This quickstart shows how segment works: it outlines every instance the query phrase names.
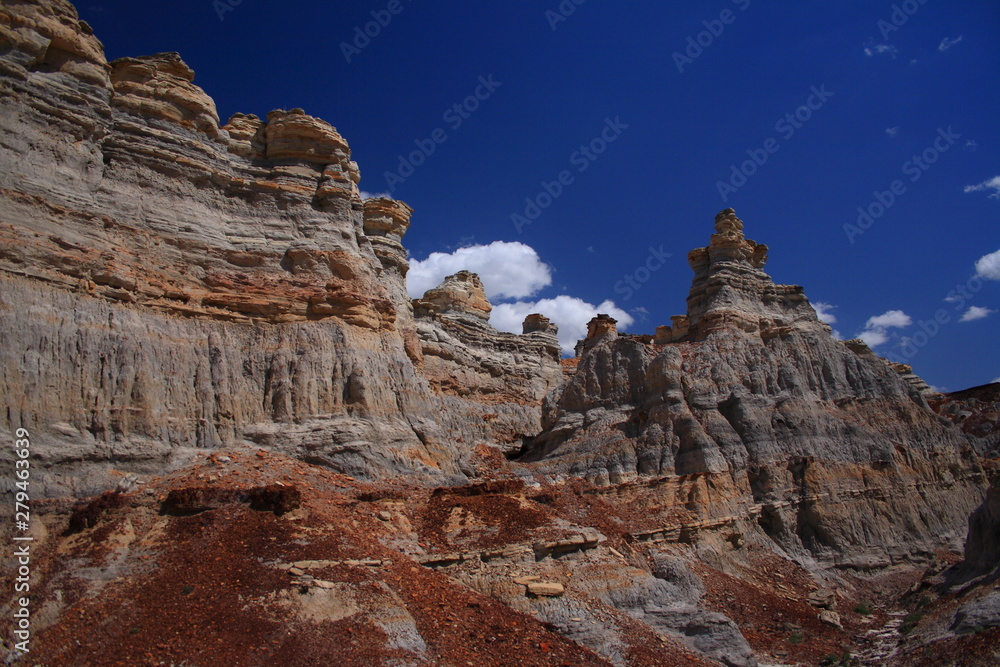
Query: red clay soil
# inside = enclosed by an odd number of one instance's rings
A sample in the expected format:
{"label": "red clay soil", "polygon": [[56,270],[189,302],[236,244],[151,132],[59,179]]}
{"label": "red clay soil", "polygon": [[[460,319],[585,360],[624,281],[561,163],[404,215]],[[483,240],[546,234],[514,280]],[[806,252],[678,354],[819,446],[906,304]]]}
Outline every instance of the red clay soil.
{"label": "red clay soil", "polygon": [[[602,657],[558,634],[554,628],[471,589],[391,548],[398,518],[409,520],[425,552],[432,553],[524,543],[566,534],[565,522],[599,528],[622,553],[635,553],[625,540],[625,526],[640,525],[649,510],[640,503],[611,503],[579,483],[525,489],[519,480],[495,480],[462,488],[434,490],[401,484],[369,484],[269,452],[221,452],[127,494],[108,494],[74,506],[58,501],[38,504],[50,534],[33,561],[33,609],[54,608],[58,590],[62,606],[58,621],[33,636],[30,663],[57,667],[65,665],[364,665],[403,663],[464,666],[497,665],[608,665]],[[693,562],[707,590],[705,605],[734,619],[759,657],[785,663],[817,664],[827,656],[851,649],[851,637],[879,624],[877,617],[866,626],[853,610],[857,600],[837,600],[844,632],[818,621],[818,611],[802,600],[816,586],[801,568],[753,545],[745,546],[753,564],[737,578]],[[303,588],[276,565],[305,560],[365,560],[383,561],[381,566],[329,564],[308,574],[348,589],[360,600],[403,605],[427,647],[422,654],[398,647],[369,613],[355,613],[336,620],[310,620],[295,604],[318,589]],[[641,667],[714,664],[623,613],[608,608],[625,644],[628,664]],[[914,653],[914,664],[943,664],[950,651],[976,650],[955,665],[986,665],[973,661],[997,648],[998,632],[936,643]],[[0,633],[8,634],[9,614],[0,620]]]}
{"label": "red clay soil", "polygon": [[853,650],[851,629],[860,627],[858,614],[852,611],[855,603],[839,599],[836,607],[846,631],[842,631],[818,620],[818,610],[804,601],[804,597],[817,585],[792,563],[769,553],[754,557],[756,566],[748,581],[720,572],[703,564],[693,564],[692,568],[708,590],[703,603],[708,609],[726,614],[737,624],[757,656],[771,656],[776,661],[814,665],[819,664],[828,656]]}
{"label": "red clay soil", "polygon": [[[32,641],[31,663],[50,666],[79,665],[376,665],[398,661],[440,665],[608,665],[606,661],[528,616],[457,584],[443,574],[423,568],[400,553],[381,546],[377,536],[388,528],[374,516],[375,508],[355,496],[393,496],[336,474],[269,454],[256,457],[232,454],[230,463],[206,463],[154,483],[154,494],[135,493],[81,508],[87,528],[65,539],[56,569],[92,565],[104,571],[110,580],[96,596],[62,586],[66,606],[58,622],[39,633]],[[325,581],[350,583],[358,594],[386,595],[387,588],[403,601],[427,647],[423,656],[391,647],[383,630],[361,613],[334,621],[307,621],[279,601],[295,588],[288,573],[268,564],[278,561],[364,559],[392,560],[381,567],[334,565],[315,573]],[[252,490],[277,483],[301,493],[302,508],[286,516],[251,507]],[[174,498],[219,504],[186,517],[170,514],[169,493]],[[440,494],[443,503],[472,503],[479,513],[487,510],[479,504],[505,496],[460,496]],[[34,606],[40,608],[60,578],[48,575]],[[115,537],[132,530],[136,538],[124,551]],[[206,494],[205,485],[220,492]]]}
{"label": "red clay soil", "polygon": [[[534,530],[550,522],[552,517],[542,506],[503,494],[491,494],[465,497],[452,495],[433,495],[428,501],[422,513],[422,536],[436,547],[447,550],[456,548],[483,549],[533,541],[540,537]],[[470,527],[460,529],[450,538],[442,531],[451,516],[457,516],[459,525],[467,522]],[[480,525],[488,527],[488,531],[481,530]]]}

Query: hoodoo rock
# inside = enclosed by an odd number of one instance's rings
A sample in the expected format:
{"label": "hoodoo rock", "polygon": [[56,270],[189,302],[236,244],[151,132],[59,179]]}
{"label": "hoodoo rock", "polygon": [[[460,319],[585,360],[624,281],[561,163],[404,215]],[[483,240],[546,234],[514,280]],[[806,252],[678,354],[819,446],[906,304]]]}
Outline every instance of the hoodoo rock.
{"label": "hoodoo rock", "polygon": [[768,246],[744,238],[743,223],[731,208],[718,213],[715,220],[715,231],[707,247],[692,250],[687,257],[695,274],[688,299],[687,321],[676,329],[675,341],[687,337],[703,338],[716,329],[735,327],[751,333],[760,332],[762,337],[779,335],[790,327],[810,328],[829,333],[829,328],[818,320],[801,287],[792,285],[776,285],[763,270],[767,260]]}
{"label": "hoodoo rock", "polygon": [[483,285],[478,275],[468,271],[461,271],[445,278],[441,285],[426,292],[422,298],[415,301],[414,307],[418,314],[430,316],[441,314],[454,314],[488,321],[492,308],[486,296]]}

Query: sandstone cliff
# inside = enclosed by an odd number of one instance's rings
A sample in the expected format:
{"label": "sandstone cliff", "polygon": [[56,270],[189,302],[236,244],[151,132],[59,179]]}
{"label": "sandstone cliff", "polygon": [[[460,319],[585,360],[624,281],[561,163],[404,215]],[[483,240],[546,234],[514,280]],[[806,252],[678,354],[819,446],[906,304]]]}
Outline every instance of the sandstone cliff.
{"label": "sandstone cliff", "polygon": [[151,473],[186,462],[194,450],[237,444],[267,446],[365,478],[407,473],[441,478],[475,473],[477,447],[507,446],[539,428],[539,400],[558,378],[558,349],[553,335],[538,330],[523,337],[498,333],[482,320],[471,324],[446,313],[417,323],[405,291],[406,252],[401,243],[413,211],[402,202],[360,199],[360,173],[345,139],[328,123],[296,109],[271,112],[266,119],[238,113],[221,127],[212,99],[194,83],[194,74],[175,52],[105,62],[101,45],[68,2],[10,2],[0,14],[0,133],[0,267],[3,350],[0,358],[5,428],[22,425],[32,430],[48,472],[43,483],[46,493],[94,493],[112,484],[107,472],[113,467]]}

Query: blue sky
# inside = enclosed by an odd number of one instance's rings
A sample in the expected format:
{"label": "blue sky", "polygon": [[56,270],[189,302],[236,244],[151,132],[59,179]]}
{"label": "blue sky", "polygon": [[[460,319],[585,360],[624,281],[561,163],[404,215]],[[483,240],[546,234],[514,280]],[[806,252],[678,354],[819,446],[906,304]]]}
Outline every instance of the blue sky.
{"label": "blue sky", "polygon": [[801,284],[812,302],[826,304],[835,329],[847,339],[863,332],[880,354],[908,362],[934,386],[953,391],[1000,378],[1000,253],[1000,196],[1000,4],[993,0],[881,2],[852,0],[667,2],[652,1],[545,0],[503,3],[404,0],[345,3],[247,0],[107,1],[77,6],[105,44],[108,59],[177,50],[198,74],[195,82],[215,98],[223,121],[236,111],[264,115],[271,109],[299,107],[334,124],[349,142],[363,173],[362,189],[373,194],[390,191],[416,209],[406,243],[414,262],[413,279],[431,281],[461,260],[482,272],[502,326],[535,309],[559,314],[568,342],[596,307],[617,314],[630,332],[649,332],[684,310],[691,274],[685,254],[708,241],[715,213],[731,205],[745,222],[748,237],[771,246],[767,269],[777,282]]}

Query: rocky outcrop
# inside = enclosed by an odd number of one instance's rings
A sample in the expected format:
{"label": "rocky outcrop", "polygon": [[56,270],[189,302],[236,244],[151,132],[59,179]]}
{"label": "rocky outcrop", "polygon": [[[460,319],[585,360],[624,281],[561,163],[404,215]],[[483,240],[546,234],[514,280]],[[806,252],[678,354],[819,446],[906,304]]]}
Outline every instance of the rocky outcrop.
{"label": "rocky outcrop", "polygon": [[[413,302],[417,333],[420,343],[420,369],[437,390],[449,396],[473,396],[490,403],[521,403],[535,407],[539,406],[544,396],[561,380],[560,347],[557,337],[557,327],[541,314],[531,314],[525,319],[522,335],[499,332],[487,322],[492,307],[487,299],[480,279],[476,274],[463,271],[445,278],[440,286],[427,291],[423,297]],[[505,452],[520,448],[521,439],[536,432],[540,425],[524,423],[517,437],[504,442]]]}
{"label": "rocky outcrop", "polygon": [[[539,428],[539,400],[558,376],[558,345],[542,328],[525,336],[502,334],[454,313],[443,313],[438,323],[418,328],[405,290],[406,252],[401,243],[413,212],[404,202],[360,199],[360,172],[346,141],[333,126],[298,109],[272,111],[265,119],[238,113],[220,128],[215,104],[177,53],[105,61],[101,44],[67,1],[9,2],[0,13],[0,132],[0,308],[13,315],[0,320],[4,428],[29,427],[47,472],[38,489],[52,495],[95,492],[115,485],[112,468],[151,473],[180,465],[198,449],[240,444],[272,448],[366,479],[407,473],[441,480],[475,474],[481,455],[499,442],[506,448]],[[452,369],[424,359],[425,348],[446,359],[465,359]],[[470,380],[472,392],[445,391]],[[488,314],[485,296],[476,306]]]}
{"label": "rocky outcrop", "polygon": [[431,317],[441,314],[455,314],[461,317],[479,319],[488,322],[492,307],[486,297],[484,287],[478,275],[467,271],[460,272],[446,277],[441,285],[426,292],[422,298],[415,300],[414,309],[418,316]]}
{"label": "rocky outcrop", "polygon": [[[555,326],[541,313],[526,317],[521,335],[499,332],[488,323],[491,307],[477,275],[460,271],[414,302],[406,296],[407,254],[402,242],[414,211],[402,201],[360,198],[360,170],[337,128],[298,109],[234,115],[222,127],[212,100],[177,53],[105,61],[100,43],[65,0],[9,1],[0,11],[0,232],[0,426],[30,431],[33,502],[32,543],[34,622],[41,663],[146,661],[157,636],[178,640],[156,646],[158,661],[228,664],[264,659],[292,664],[328,661],[332,645],[354,663],[469,664],[500,649],[530,664],[751,664],[788,657],[787,629],[808,629],[809,640],[835,650],[849,642],[850,603],[831,609],[853,578],[822,571],[821,564],[856,574],[930,558],[933,550],[960,548],[967,513],[979,504],[986,483],[979,456],[995,450],[995,396],[932,395],[910,368],[886,363],[862,343],[833,340],[799,287],[775,285],[763,270],[767,248],[746,239],[733,210],[720,213],[709,245],[690,254],[695,275],[687,310],[651,335],[621,335],[607,314],[592,319],[578,359],[561,361]],[[966,558],[979,568],[996,560],[995,489],[972,518]],[[963,607],[963,629],[979,629],[996,601]],[[75,508],[67,497],[107,491]],[[13,619],[11,602],[0,600],[0,619]],[[248,626],[267,646],[245,645]]]}
{"label": "rocky outcrop", "polygon": [[196,74],[183,61],[178,53],[171,52],[136,58],[121,58],[110,63],[110,79],[115,92],[111,100],[112,106],[133,114],[161,120],[203,133],[214,140],[220,137],[219,118],[214,101],[200,88],[192,83]]}
{"label": "rocky outcrop", "polygon": [[979,453],[988,458],[1000,458],[1000,382],[984,385],[946,394],[928,395],[928,402],[934,410],[955,424],[964,432],[970,436]]}
{"label": "rocky outcrop", "polygon": [[606,314],[598,314],[587,323],[587,335],[585,339],[578,341],[574,349],[577,357],[581,356],[583,352],[601,343],[616,339],[618,337],[617,324],[617,320]]}
{"label": "rocky outcrop", "polygon": [[993,571],[1000,576],[1000,479],[996,479],[990,487],[984,501],[969,517],[969,524],[968,538],[965,545],[965,558],[964,567],[969,568],[978,573],[989,573]]}
{"label": "rocky outcrop", "polygon": [[[979,502],[986,481],[969,438],[931,411],[920,389],[867,349],[836,341],[818,319],[800,287],[776,286],[762,270],[766,249],[743,238],[741,221],[728,209],[719,214],[711,244],[690,254],[695,274],[686,317],[678,318],[669,344],[662,327],[651,341],[602,333],[594,321],[595,344],[585,344],[574,375],[545,399],[543,430],[531,443],[523,460],[531,471],[584,477],[598,485],[669,484],[672,476],[704,478],[708,485],[696,501],[678,499],[678,503],[706,522],[747,519],[788,550],[848,567],[876,566],[962,542],[966,516]],[[659,507],[666,526],[669,505]]]}
{"label": "rocky outcrop", "polygon": [[[715,217],[715,231],[707,247],[694,249],[687,256],[695,274],[688,299],[687,315],[676,318],[671,337],[674,341],[692,337],[701,340],[714,330],[736,328],[751,333],[759,333],[765,338],[786,333],[793,328],[829,332],[829,327],[818,320],[800,286],[776,285],[763,270],[767,259],[768,247],[748,239],[743,235],[743,223],[732,209],[725,209]],[[659,334],[664,339],[665,330]]]}

